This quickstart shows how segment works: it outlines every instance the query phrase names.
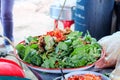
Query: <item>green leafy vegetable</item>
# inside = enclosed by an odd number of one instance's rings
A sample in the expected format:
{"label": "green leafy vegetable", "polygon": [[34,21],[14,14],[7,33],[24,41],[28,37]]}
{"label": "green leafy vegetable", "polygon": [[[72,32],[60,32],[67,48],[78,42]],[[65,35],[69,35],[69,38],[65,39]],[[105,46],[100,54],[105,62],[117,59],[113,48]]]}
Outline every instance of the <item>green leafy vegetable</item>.
{"label": "green leafy vegetable", "polygon": [[[47,35],[46,35],[38,37],[31,37],[31,36],[25,39],[25,42],[18,44],[16,47],[18,54],[22,60],[30,64],[46,68],[60,68],[58,67],[65,68],[74,68],[88,65],[93,63],[99,59],[101,55],[101,50],[102,50],[101,46],[97,43],[96,39],[91,37],[91,36],[88,31],[85,35],[86,36],[82,36],[82,32],[77,31],[73,31],[66,35],[66,39],[62,41],[58,42],[56,42],[54,37]],[[41,37],[43,40],[41,43],[40,38]]]}

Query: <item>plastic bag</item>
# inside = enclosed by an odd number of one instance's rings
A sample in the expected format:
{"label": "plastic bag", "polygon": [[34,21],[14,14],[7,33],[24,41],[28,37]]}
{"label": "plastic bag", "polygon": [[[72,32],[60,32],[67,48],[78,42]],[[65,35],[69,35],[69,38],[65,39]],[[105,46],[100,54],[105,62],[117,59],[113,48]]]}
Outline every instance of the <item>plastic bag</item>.
{"label": "plastic bag", "polygon": [[117,59],[120,57],[118,57],[120,54],[120,31],[117,32],[109,36],[106,36],[99,40],[98,43],[102,46],[105,53],[104,59],[103,57],[100,61],[95,64],[95,68],[101,68],[114,67],[116,65]]}
{"label": "plastic bag", "polygon": [[120,80],[120,54],[118,60],[117,58],[117,63],[115,68],[110,75],[110,78],[113,80]]}

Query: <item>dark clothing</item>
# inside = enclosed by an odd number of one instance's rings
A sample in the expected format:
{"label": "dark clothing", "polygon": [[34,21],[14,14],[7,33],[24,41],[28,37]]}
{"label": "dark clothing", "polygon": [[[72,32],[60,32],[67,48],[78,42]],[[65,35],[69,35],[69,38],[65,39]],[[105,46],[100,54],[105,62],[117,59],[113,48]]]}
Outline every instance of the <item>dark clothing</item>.
{"label": "dark clothing", "polygon": [[115,5],[114,9],[117,17],[115,18],[117,18],[116,21],[116,31],[120,31],[120,2],[116,2]]}
{"label": "dark clothing", "polygon": [[[13,8],[14,0],[0,0],[0,15],[1,21],[3,28],[3,35],[10,39],[12,42],[13,40],[13,12],[12,14]],[[5,40],[5,45],[8,45],[9,43],[9,42]]]}

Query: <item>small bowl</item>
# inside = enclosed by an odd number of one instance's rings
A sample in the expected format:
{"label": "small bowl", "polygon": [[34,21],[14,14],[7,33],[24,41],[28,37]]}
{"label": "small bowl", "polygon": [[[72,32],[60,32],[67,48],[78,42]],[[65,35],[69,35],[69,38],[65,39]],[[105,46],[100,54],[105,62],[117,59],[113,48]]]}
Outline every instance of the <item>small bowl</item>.
{"label": "small bowl", "polygon": [[[74,75],[78,75],[89,74],[93,74],[97,76],[101,76],[102,80],[111,80],[111,79],[104,75],[103,74],[91,71],[74,71],[76,72],[71,72],[65,75],[65,78],[66,80],[70,77]],[[65,80],[63,78],[60,80]]]}

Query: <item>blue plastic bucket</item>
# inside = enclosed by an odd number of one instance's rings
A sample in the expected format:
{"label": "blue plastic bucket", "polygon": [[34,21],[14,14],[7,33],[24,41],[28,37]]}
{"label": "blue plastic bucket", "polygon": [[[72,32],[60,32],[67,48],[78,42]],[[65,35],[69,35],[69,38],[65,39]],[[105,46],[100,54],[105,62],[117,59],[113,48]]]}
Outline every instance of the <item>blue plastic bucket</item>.
{"label": "blue plastic bucket", "polygon": [[87,29],[89,31],[93,38],[94,36],[96,39],[100,39],[102,37],[110,34],[111,33],[111,29],[112,13],[114,5],[114,0],[77,0],[75,14],[75,19],[74,17],[75,25],[75,30],[82,31],[84,33],[86,33]]}

